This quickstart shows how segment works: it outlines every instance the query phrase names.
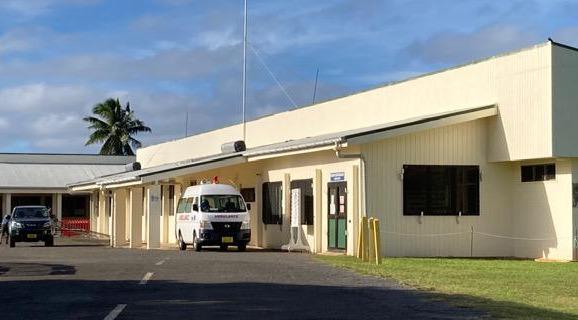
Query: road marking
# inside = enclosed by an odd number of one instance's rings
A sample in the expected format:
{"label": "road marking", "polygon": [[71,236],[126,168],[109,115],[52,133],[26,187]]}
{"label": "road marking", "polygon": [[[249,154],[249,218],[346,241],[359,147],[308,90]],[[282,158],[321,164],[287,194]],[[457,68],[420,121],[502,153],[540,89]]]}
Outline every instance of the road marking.
{"label": "road marking", "polygon": [[119,304],[103,319],[106,320],[113,320],[117,318],[118,316],[124,309],[127,305],[125,304]]}
{"label": "road marking", "polygon": [[154,273],[153,272],[150,272],[146,273],[142,280],[138,283],[141,285],[143,285],[147,283],[152,277]]}
{"label": "road marking", "polygon": [[164,259],[156,263],[157,266],[159,266],[163,264],[164,264],[165,260]]}

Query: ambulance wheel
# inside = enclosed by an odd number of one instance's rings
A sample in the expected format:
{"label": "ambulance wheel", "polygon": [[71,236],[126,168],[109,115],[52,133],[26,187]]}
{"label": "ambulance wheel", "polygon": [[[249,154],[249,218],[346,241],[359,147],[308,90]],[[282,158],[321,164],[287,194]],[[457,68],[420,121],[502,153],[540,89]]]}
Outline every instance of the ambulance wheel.
{"label": "ambulance wheel", "polygon": [[238,247],[238,251],[242,252],[246,251],[246,245],[245,243],[243,244],[239,244]]}
{"label": "ambulance wheel", "polygon": [[195,251],[200,252],[202,249],[202,245],[198,243],[197,237],[195,232],[193,235],[193,247]]}
{"label": "ambulance wheel", "polygon": [[219,251],[226,251],[228,250],[228,246],[229,245],[221,244],[219,249],[221,250]]}
{"label": "ambulance wheel", "polygon": [[183,240],[182,236],[179,230],[178,240],[178,244],[179,250],[183,251],[186,250],[187,245],[186,244]]}

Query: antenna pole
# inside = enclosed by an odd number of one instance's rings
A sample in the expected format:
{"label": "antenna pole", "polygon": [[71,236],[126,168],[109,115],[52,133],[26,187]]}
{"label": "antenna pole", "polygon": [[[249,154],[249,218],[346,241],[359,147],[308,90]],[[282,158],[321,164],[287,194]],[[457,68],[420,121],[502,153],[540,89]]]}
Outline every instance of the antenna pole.
{"label": "antenna pole", "polygon": [[185,137],[189,136],[188,135],[188,121],[189,117],[188,114],[188,110],[187,108],[186,114],[185,129]]}
{"label": "antenna pole", "polygon": [[247,0],[244,0],[244,20],[243,43],[243,64],[242,95],[242,115],[243,137],[243,141],[247,140],[246,139],[246,82],[246,59],[247,37]]}
{"label": "antenna pole", "polygon": [[316,76],[315,80],[313,96],[312,104],[315,104],[316,95],[318,80],[319,72],[319,68],[317,68]]}

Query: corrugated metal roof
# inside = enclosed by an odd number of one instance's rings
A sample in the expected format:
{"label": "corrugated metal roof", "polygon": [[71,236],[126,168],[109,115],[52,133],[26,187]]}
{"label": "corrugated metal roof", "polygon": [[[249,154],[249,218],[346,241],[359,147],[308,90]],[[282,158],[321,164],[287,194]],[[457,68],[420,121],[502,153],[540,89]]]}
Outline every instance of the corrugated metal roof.
{"label": "corrugated metal roof", "polygon": [[125,165],[90,165],[82,164],[78,165],[72,164],[29,164],[7,163],[0,163],[0,188],[8,189],[9,188],[53,188],[57,189],[66,188],[68,184],[87,180],[106,175],[109,175],[125,171]]}

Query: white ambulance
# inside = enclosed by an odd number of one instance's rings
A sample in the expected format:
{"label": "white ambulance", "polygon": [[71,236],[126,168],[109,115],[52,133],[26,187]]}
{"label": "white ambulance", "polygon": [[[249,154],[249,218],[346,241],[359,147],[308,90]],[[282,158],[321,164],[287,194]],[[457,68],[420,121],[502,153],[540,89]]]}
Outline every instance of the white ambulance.
{"label": "white ambulance", "polygon": [[188,187],[179,201],[175,217],[176,221],[175,225],[176,236],[180,250],[186,250],[187,245],[192,245],[196,251],[202,250],[203,246],[219,246],[221,250],[226,250],[230,245],[237,246],[239,251],[244,251],[251,237],[249,209],[250,205],[246,204],[240,193],[233,187],[229,185],[213,183],[214,184],[204,184]]}

